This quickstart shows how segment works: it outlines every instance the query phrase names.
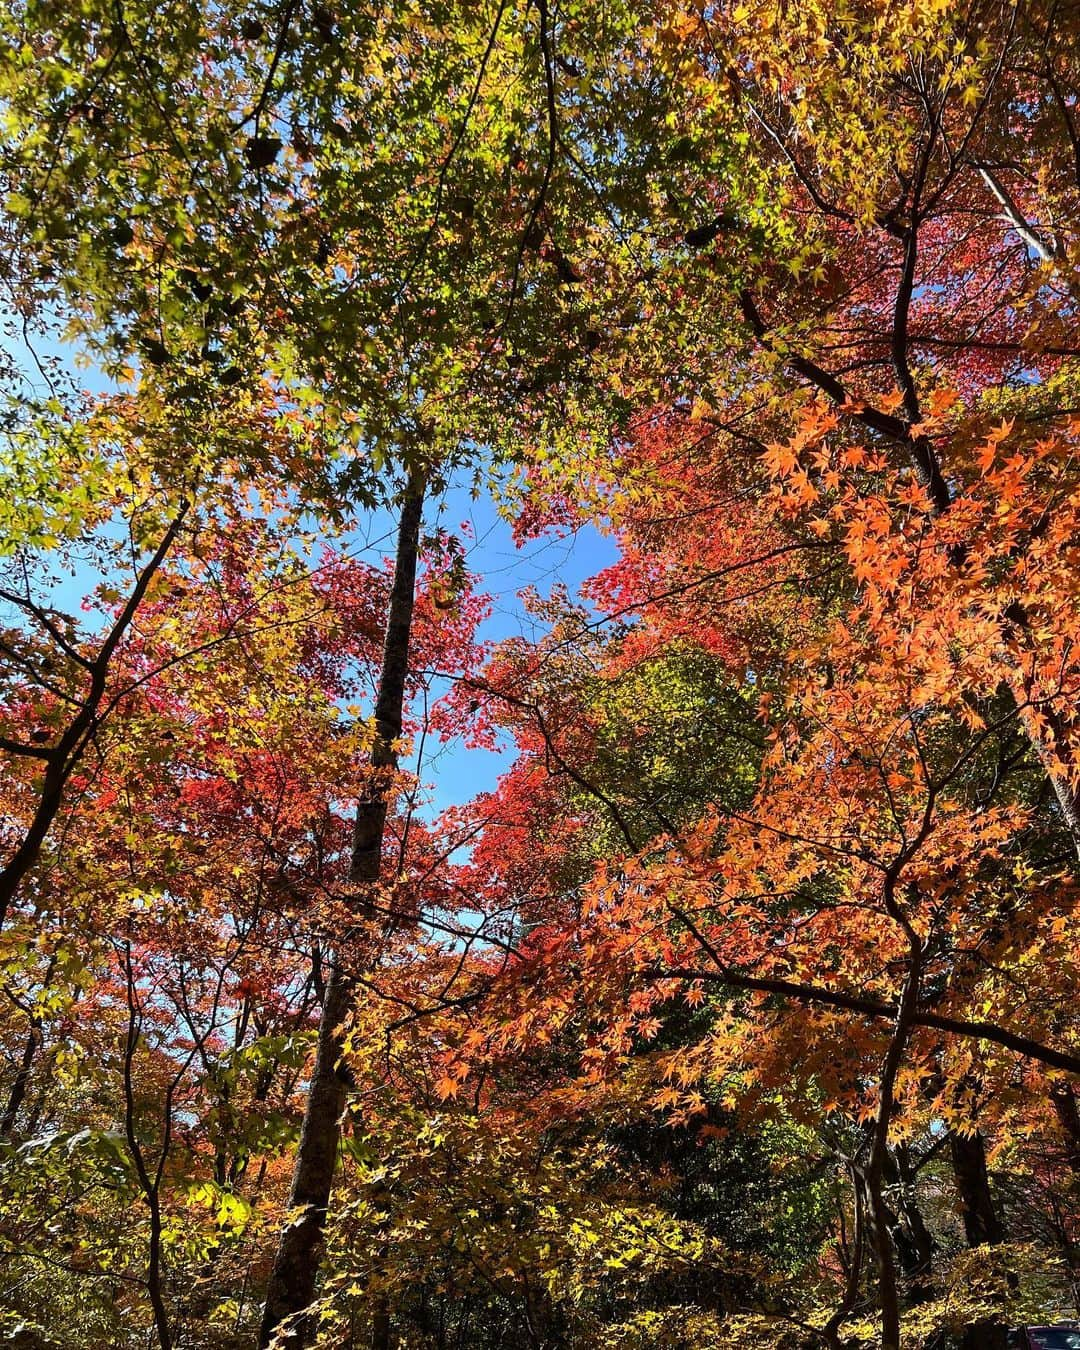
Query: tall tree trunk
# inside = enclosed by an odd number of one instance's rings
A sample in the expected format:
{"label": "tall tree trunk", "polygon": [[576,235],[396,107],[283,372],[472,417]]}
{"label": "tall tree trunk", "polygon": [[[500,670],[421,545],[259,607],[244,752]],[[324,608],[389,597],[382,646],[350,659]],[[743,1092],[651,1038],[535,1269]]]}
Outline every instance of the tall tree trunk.
{"label": "tall tree trunk", "polygon": [[1050,1093],[1051,1101],[1065,1139],[1066,1159],[1071,1170],[1080,1176],[1080,1111],[1073,1088],[1067,1083],[1054,1085]]}
{"label": "tall tree trunk", "polygon": [[[25,1005],[19,1004],[28,1017],[29,1028],[20,1065],[15,1076],[3,1114],[0,1118],[0,1138],[8,1138],[13,1134],[19,1112],[25,1100],[30,1083],[34,1063],[43,1043],[41,1020],[34,1011],[32,1005]],[[50,958],[42,980],[42,989],[49,988],[57,963],[57,957],[54,953]]]}
{"label": "tall tree trunk", "polygon": [[1070,1271],[1074,1304],[1080,1312],[1080,1244],[1077,1240],[1078,1229],[1076,1217],[1080,1210],[1080,1112],[1075,1091],[1069,1083],[1058,1083],[1050,1089],[1050,1098],[1061,1129],[1064,1145],[1064,1160],[1071,1173],[1057,1193],[1050,1196],[1053,1226]]}
{"label": "tall tree trunk", "polygon": [[889,1206],[892,1217],[891,1232],[904,1277],[908,1284],[912,1302],[922,1302],[931,1295],[929,1278],[935,1246],[932,1236],[927,1228],[916,1199],[914,1173],[908,1147],[902,1143],[887,1152],[883,1172],[883,1180],[895,1193],[895,1204]]}
{"label": "tall tree trunk", "polygon": [[[329,972],[320,1020],[315,1061],[287,1207],[299,1216],[284,1226],[269,1280],[259,1340],[260,1347],[267,1347],[278,1332],[278,1343],[289,1350],[299,1350],[307,1336],[304,1312],[313,1300],[346,1097],[346,1083],[339,1070],[341,1050],[340,1031],[356,991],[356,982],[344,968],[337,952],[328,954]],[[371,909],[370,887],[379,879],[387,809],[387,790],[398,761],[394,745],[401,735],[405,681],[407,677],[424,483],[416,471],[410,475],[401,508],[392,588],[375,712],[376,738],[370,761],[374,773],[371,793],[356,806],[350,880],[368,888],[357,909]]]}
{"label": "tall tree trunk", "polygon": [[885,1057],[879,1081],[879,1103],[873,1126],[871,1146],[866,1164],[859,1169],[859,1180],[864,1190],[867,1222],[877,1262],[881,1334],[881,1350],[900,1350],[901,1338],[899,1291],[890,1232],[890,1213],[883,1194],[883,1172],[887,1163],[889,1123],[895,1107],[895,1084],[906,1049],[912,1025],[911,1019],[918,1004],[922,962],[922,943],[895,899],[896,866],[885,881],[883,901],[887,912],[904,930],[909,942],[909,972],[900,995],[894,1030]]}
{"label": "tall tree trunk", "polygon": [[[969,1246],[992,1245],[1005,1241],[1005,1230],[994,1205],[989,1186],[984,1139],[980,1133],[966,1136],[953,1132],[950,1137],[950,1152],[966,1240]],[[965,1329],[961,1344],[963,1350],[1005,1350],[1007,1329],[1002,1321],[986,1320]]]}
{"label": "tall tree trunk", "polygon": [[[899,1291],[890,1232],[890,1213],[883,1194],[883,1174],[888,1162],[890,1121],[896,1105],[895,1094],[896,1082],[907,1047],[919,1001],[923,962],[923,943],[897,894],[899,877],[908,855],[906,850],[894,859],[884,879],[881,899],[886,913],[903,932],[908,943],[908,971],[899,995],[893,1032],[886,1052],[879,1079],[879,1099],[871,1134],[871,1145],[866,1163],[857,1169],[866,1200],[866,1220],[877,1261],[881,1335],[880,1350],[900,1350],[901,1336]],[[922,841],[918,837],[907,847],[913,851]]]}
{"label": "tall tree trunk", "polygon": [[390,1305],[388,1297],[384,1294],[379,1296],[373,1316],[372,1336],[371,1341],[372,1350],[389,1350],[391,1337]]}
{"label": "tall tree trunk", "polygon": [[24,1102],[31,1075],[34,1059],[42,1041],[38,1022],[34,1020],[28,1033],[20,1066],[15,1076],[5,1109],[0,1120],[0,1138],[8,1138],[13,1133],[19,1110]]}
{"label": "tall tree trunk", "polygon": [[900,1304],[895,1264],[893,1259],[888,1210],[882,1197],[880,1176],[871,1162],[860,1178],[864,1195],[868,1230],[876,1258],[877,1270],[877,1288],[880,1307],[881,1335],[880,1345],[883,1350],[900,1350]]}
{"label": "tall tree trunk", "polygon": [[953,1132],[950,1137],[950,1152],[957,1189],[961,1204],[961,1212],[966,1240],[970,1247],[1004,1241],[1004,1229],[998,1216],[990,1193],[984,1139],[980,1133],[968,1136]]}

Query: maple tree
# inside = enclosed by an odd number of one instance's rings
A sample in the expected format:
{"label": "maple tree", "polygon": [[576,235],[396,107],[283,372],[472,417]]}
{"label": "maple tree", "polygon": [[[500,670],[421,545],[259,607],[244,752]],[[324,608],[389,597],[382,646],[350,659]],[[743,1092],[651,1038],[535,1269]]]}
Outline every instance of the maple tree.
{"label": "maple tree", "polygon": [[[208,6],[19,0],[0,19],[4,293],[12,348],[3,379],[0,874],[0,1258],[4,1334],[29,1345],[790,1346],[1001,1349],[1007,1326],[1064,1313],[1080,1284],[1080,1027],[1076,1019],[1080,781],[1076,317],[1080,164],[1080,26],[1056,3],[752,3],[319,5],[306,0]],[[582,590],[519,595],[520,636],[484,644],[484,548],[444,528],[440,501],[460,481],[495,495],[518,540],[599,528],[618,553]],[[497,786],[441,810],[429,798],[428,740],[508,752]],[[83,393],[57,342],[75,344],[105,388]],[[358,540],[385,532],[393,558],[362,559]]]}

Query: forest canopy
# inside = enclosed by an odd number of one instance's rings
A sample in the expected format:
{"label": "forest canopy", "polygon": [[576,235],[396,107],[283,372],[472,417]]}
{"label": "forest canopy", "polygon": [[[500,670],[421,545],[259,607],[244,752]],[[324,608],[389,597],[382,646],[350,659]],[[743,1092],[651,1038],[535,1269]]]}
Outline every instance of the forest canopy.
{"label": "forest canopy", "polygon": [[21,1350],[650,1350],[1055,1350],[1080,1307],[1080,14],[1074,0],[522,0],[8,0],[0,9],[0,1217],[0,1343]]}

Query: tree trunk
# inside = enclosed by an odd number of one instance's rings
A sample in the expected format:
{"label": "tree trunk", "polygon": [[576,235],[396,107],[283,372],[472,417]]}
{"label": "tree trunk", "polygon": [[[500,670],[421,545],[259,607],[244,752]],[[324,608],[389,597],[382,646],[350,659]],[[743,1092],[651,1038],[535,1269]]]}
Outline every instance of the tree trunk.
{"label": "tree trunk", "polygon": [[1051,1089],[1050,1097],[1065,1139],[1066,1159],[1071,1170],[1080,1176],[1080,1112],[1074,1091],[1070,1084],[1058,1084]]}
{"label": "tree trunk", "polygon": [[[989,1186],[984,1138],[978,1133],[967,1137],[954,1132],[950,1135],[950,1150],[955,1180],[960,1201],[965,1236],[969,1246],[992,1245],[1005,1241],[1005,1230],[994,1206]],[[962,1350],[1005,1350],[1007,1329],[1003,1322],[988,1320],[966,1328],[961,1342]]]}
{"label": "tree trunk", "polygon": [[879,1103],[873,1127],[871,1147],[866,1165],[859,1169],[859,1180],[865,1195],[867,1224],[877,1262],[881,1334],[881,1350],[900,1350],[901,1338],[899,1292],[890,1231],[889,1210],[884,1198],[882,1179],[887,1160],[889,1123],[895,1106],[895,1084],[910,1033],[912,1016],[918,1003],[922,957],[921,942],[895,900],[895,873],[886,878],[883,898],[887,913],[904,927],[909,943],[909,972],[900,996],[895,1025],[879,1080]]}
{"label": "tree trunk", "polygon": [[988,165],[973,160],[976,170],[1002,209],[1002,216],[1019,236],[1027,248],[1043,262],[1049,263],[1055,261],[1056,251],[1029,222],[1004,184]]}
{"label": "tree trunk", "polygon": [[909,1151],[906,1145],[900,1144],[887,1152],[882,1178],[896,1194],[895,1205],[888,1206],[892,1215],[891,1232],[904,1277],[907,1282],[912,1302],[922,1302],[932,1293],[929,1278],[935,1246],[933,1238],[926,1226],[916,1199],[914,1177]]}
{"label": "tree trunk", "polygon": [[34,1060],[42,1042],[42,1038],[38,1021],[33,1019],[28,1033],[20,1066],[16,1074],[0,1124],[0,1138],[7,1139],[12,1135],[19,1112],[25,1099],[31,1076]]}
{"label": "tree trunk", "polygon": [[970,1247],[1004,1241],[1004,1230],[993,1204],[989,1187],[984,1138],[978,1133],[966,1136],[953,1132],[950,1137],[950,1150],[955,1180],[960,1200],[965,1236]]}
{"label": "tree trunk", "polygon": [[391,1329],[389,1301],[386,1295],[380,1295],[373,1315],[372,1336],[371,1342],[372,1350],[389,1350],[390,1346]]}
{"label": "tree trunk", "polygon": [[[346,1097],[346,1083],[339,1071],[340,1031],[356,991],[356,981],[344,970],[338,954],[331,953],[319,1028],[316,1055],[288,1203],[297,1216],[284,1225],[269,1280],[259,1340],[260,1347],[268,1347],[276,1335],[284,1350],[298,1350],[308,1338],[305,1311],[313,1300]],[[379,879],[387,809],[386,792],[397,764],[395,744],[401,734],[405,679],[407,675],[424,486],[419,474],[411,474],[402,503],[387,628],[375,710],[376,738],[370,761],[375,774],[371,795],[356,806],[350,880],[368,888],[356,907],[362,911],[372,911],[371,887]]]}
{"label": "tree trunk", "polygon": [[900,1350],[900,1304],[889,1224],[889,1211],[883,1200],[880,1175],[876,1175],[872,1164],[861,1175],[868,1231],[876,1258],[877,1270],[877,1288],[880,1307],[881,1335],[880,1345],[883,1350]]}

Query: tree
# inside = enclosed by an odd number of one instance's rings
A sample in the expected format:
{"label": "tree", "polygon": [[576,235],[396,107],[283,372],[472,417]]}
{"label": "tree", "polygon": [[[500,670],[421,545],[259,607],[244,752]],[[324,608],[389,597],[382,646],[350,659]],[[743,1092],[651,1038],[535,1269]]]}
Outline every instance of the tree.
{"label": "tree", "polygon": [[[102,1336],[247,1337],[269,1272],[262,1344],[356,1336],[423,1343],[874,1345],[999,1338],[1006,1320],[1052,1313],[1077,1265],[1068,1187],[1076,1139],[1077,818],[1076,365],[1077,39],[1070,17],[1034,4],[661,5],[656,8],[416,4],[341,12],[306,2],[205,8],[29,2],[4,17],[4,286],[38,380],[54,380],[42,333],[73,337],[120,388],[96,400],[36,392],[8,365],[13,612],[4,641],[2,826],[11,861],[4,950],[4,1259],[64,1271],[53,1290],[37,1273],[18,1315],[62,1317],[78,1280],[127,1288],[124,1316],[95,1312]],[[620,552],[577,600],[559,590],[521,602],[537,636],[504,642],[480,668],[466,554],[420,523],[454,475],[498,485],[520,536],[598,525]],[[410,732],[461,730],[514,756],[496,790],[435,816],[402,758]],[[392,580],[347,558],[349,528],[365,510],[392,511],[400,537]],[[51,1191],[70,1200],[81,1248],[42,1240],[33,1211]],[[57,568],[97,559],[89,618],[62,613]],[[432,715],[411,706],[436,678],[453,688]],[[276,1259],[271,1212],[294,1173]]]}
{"label": "tree", "polygon": [[[306,1334],[304,1323],[314,1292],[318,1266],[317,1252],[325,1221],[337,1159],[340,1123],[348,1083],[342,1071],[340,1029],[359,988],[344,967],[347,958],[336,948],[329,953],[330,970],[323,999],[317,1052],[289,1199],[290,1216],[284,1229],[268,1288],[260,1344],[269,1345],[281,1322],[287,1322],[285,1344],[302,1344]],[[375,739],[370,758],[372,784],[356,809],[349,869],[349,881],[374,887],[380,883],[389,794],[398,764],[397,744],[401,737],[424,492],[423,481],[415,470],[403,493],[383,656],[378,678],[374,715]]]}

